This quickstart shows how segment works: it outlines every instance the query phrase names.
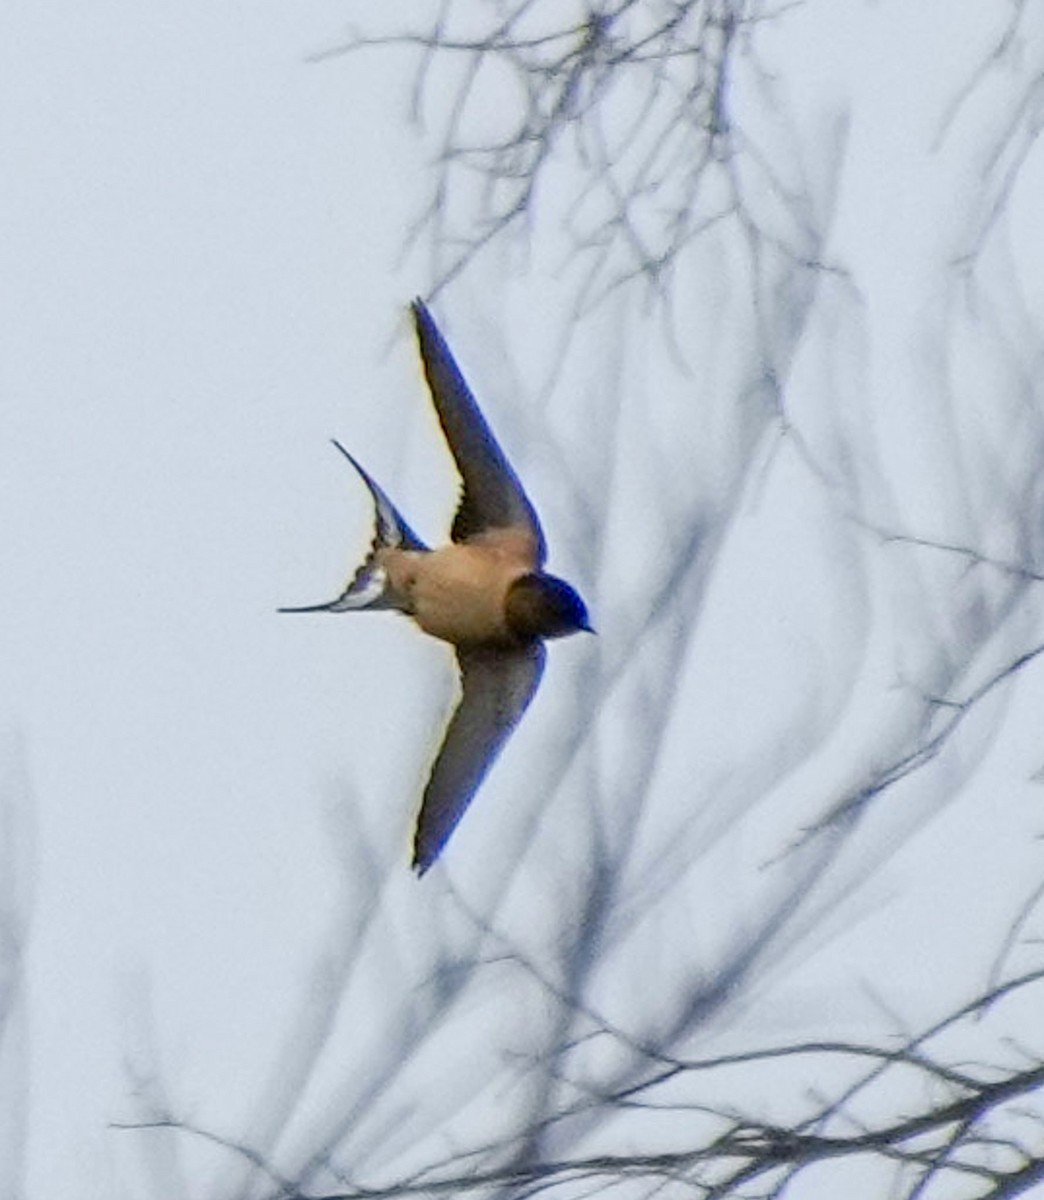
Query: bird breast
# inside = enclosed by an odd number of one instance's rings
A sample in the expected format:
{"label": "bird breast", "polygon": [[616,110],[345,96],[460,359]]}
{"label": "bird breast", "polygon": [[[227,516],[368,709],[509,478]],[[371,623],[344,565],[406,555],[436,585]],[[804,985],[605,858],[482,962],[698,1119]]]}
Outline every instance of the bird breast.
{"label": "bird breast", "polygon": [[507,592],[512,583],[531,568],[519,557],[488,546],[463,544],[447,546],[430,552],[388,551],[385,565],[393,588],[407,599],[409,612],[420,627],[432,636],[457,645],[516,641],[506,622],[505,605]]}

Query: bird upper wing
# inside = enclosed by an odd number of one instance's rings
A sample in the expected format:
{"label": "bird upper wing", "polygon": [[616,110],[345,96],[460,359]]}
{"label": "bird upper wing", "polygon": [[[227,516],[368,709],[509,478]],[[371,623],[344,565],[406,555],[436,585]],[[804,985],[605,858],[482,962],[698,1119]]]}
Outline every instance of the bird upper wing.
{"label": "bird upper wing", "polygon": [[534,695],[543,671],[546,651],[540,642],[518,649],[506,650],[487,647],[461,647],[457,650],[462,682],[462,697],[450,721],[424,793],[415,836],[413,866],[421,876],[432,865],[462,817],[476,792]]}
{"label": "bird upper wing", "polygon": [[545,542],[537,516],[519,480],[497,442],[435,322],[422,300],[415,299],[412,309],[425,374],[439,420],[463,481],[463,494],[451,531],[452,540],[461,542],[492,529],[504,528],[521,529],[532,538],[536,565],[541,566],[546,556]]}

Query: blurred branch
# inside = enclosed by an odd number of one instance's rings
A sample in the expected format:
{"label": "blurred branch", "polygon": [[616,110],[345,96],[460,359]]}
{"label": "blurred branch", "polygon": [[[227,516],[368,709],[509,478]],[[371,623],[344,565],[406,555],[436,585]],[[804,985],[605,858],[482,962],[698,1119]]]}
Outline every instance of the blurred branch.
{"label": "blurred branch", "polygon": [[[135,1126],[197,1135],[242,1160],[271,1197],[350,1200],[430,1193],[569,1194],[625,1185],[644,1197],[672,1184],[697,1197],[782,1196],[797,1178],[832,1160],[894,1171],[896,1195],[1015,1195],[1041,1177],[1040,1048],[1011,1061],[1010,1024],[988,1022],[1016,998],[1039,1003],[1044,970],[993,986],[966,1005],[938,999],[945,1019],[903,1040],[818,1038],[697,1057],[779,964],[800,965],[828,922],[825,879],[868,803],[936,759],[975,708],[1044,653],[1032,616],[1039,571],[1039,446],[1031,434],[1039,400],[1030,372],[976,376],[971,417],[940,345],[958,338],[933,313],[906,333],[936,372],[912,373],[930,437],[897,455],[856,356],[797,419],[790,368],[803,345],[865,335],[858,281],[824,261],[844,161],[847,115],[816,116],[791,144],[785,106],[753,54],[755,26],[788,10],[739,0],[619,1],[569,10],[547,0],[472,6],[443,0],[428,29],[396,36],[354,36],[322,57],[399,48],[419,54],[414,113],[433,124],[438,147],[431,198],[413,233],[432,237],[437,292],[501,237],[538,220],[565,233],[565,260],[579,274],[574,318],[613,290],[638,281],[657,302],[670,303],[674,266],[697,241],[714,252],[688,324],[696,362],[673,413],[651,387],[629,412],[615,356],[586,412],[590,459],[582,539],[596,546],[606,514],[627,508],[624,536],[660,537],[664,548],[620,573],[642,584],[611,659],[578,676],[576,726],[559,728],[524,778],[527,805],[504,815],[499,866],[408,900],[372,864],[339,934],[341,954],[311,1030],[287,1043],[262,1136],[226,1139],[172,1117]],[[780,471],[790,444],[828,488],[794,510],[805,527],[766,525],[809,542],[835,572],[835,605],[886,611],[885,654],[917,650],[916,704],[901,703],[891,728],[865,732],[801,845],[827,830],[840,834],[763,882],[735,846],[761,844],[761,814],[783,775],[800,771],[837,731],[872,628],[851,623],[842,669],[813,621],[782,618],[824,675],[850,673],[851,684],[809,676],[756,735],[745,731],[708,783],[685,741],[687,668],[706,594],[772,433],[781,433],[770,467]],[[940,539],[890,532],[879,512],[908,529],[902,498],[936,486]],[[566,777],[576,782],[572,822],[551,847],[539,820]],[[873,571],[834,565],[839,543],[854,561],[869,545],[884,576],[895,556],[903,563],[878,591]],[[753,604],[726,632],[738,641],[778,613]],[[667,799],[657,780],[671,753],[693,771]],[[788,841],[801,819],[774,816],[772,849]],[[751,539],[744,582],[757,581],[764,540]],[[547,451],[564,476],[580,477],[579,457]],[[953,256],[940,253],[942,286],[929,294],[950,297]],[[713,902],[737,881],[736,861],[746,870],[736,905]],[[1016,918],[999,964],[1039,899],[1038,891]],[[972,144],[968,158],[989,162],[987,133]],[[944,803],[961,794],[967,773],[941,787]],[[990,388],[992,425],[983,436],[981,394]],[[747,697],[766,682],[756,662]],[[713,931],[698,928],[709,898]]]}
{"label": "blurred branch", "polygon": [[[478,1169],[469,1154],[467,1169],[456,1173],[451,1162],[383,1186],[356,1186],[334,1191],[304,1191],[248,1146],[173,1119],[112,1126],[119,1129],[170,1130],[206,1139],[249,1161],[277,1186],[271,1200],[381,1200],[401,1196],[506,1192],[520,1196],[581,1182],[603,1188],[634,1180],[651,1189],[671,1182],[706,1200],[744,1195],[748,1187],[759,1185],[761,1195],[777,1196],[802,1173],[831,1160],[873,1158],[896,1169],[894,1196],[913,1200],[927,1194],[930,1184],[952,1189],[954,1179],[967,1178],[989,1186],[977,1195],[1014,1196],[1044,1176],[1044,1137],[1040,1128],[1035,1146],[1017,1132],[1021,1115],[1017,1102],[1033,1096],[1044,1084],[1044,1058],[1023,1069],[972,1073],[929,1051],[929,1046],[1010,1000],[1032,1001],[1044,983],[1044,968],[990,989],[903,1045],[890,1047],[841,1042],[801,1043],[700,1060],[679,1061],[641,1087],[602,1101],[610,1107],[642,1108],[651,1120],[673,1113],[698,1113],[713,1125],[703,1137],[679,1149],[655,1153],[590,1154],[555,1159],[513,1155],[510,1163]],[[713,1075],[742,1068],[757,1070],[770,1061],[809,1059],[818,1069],[817,1093],[828,1092],[810,1115],[789,1124],[767,1121],[749,1112],[707,1104],[637,1104],[638,1095],[688,1076],[714,1091]],[[871,1109],[890,1072],[919,1075],[945,1093],[941,1099],[908,1116],[882,1121],[859,1113],[861,1100]],[[844,1063],[869,1059],[872,1067],[850,1084],[828,1086],[826,1081],[844,1077]]]}
{"label": "blurred branch", "polygon": [[862,786],[839,799],[821,819],[807,829],[792,845],[791,849],[803,845],[811,838],[840,822],[855,816],[871,801],[934,759],[948,742],[971,711],[1000,685],[1013,677],[1044,654],[1044,643],[1017,656],[962,698],[929,697],[929,708],[944,714],[936,731],[900,757],[874,773],[871,779]]}
{"label": "blurred branch", "polygon": [[[687,0],[662,6],[631,0],[587,6],[581,15],[563,19],[563,7],[552,0],[516,0],[477,33],[466,33],[468,12],[447,0],[427,29],[376,36],[353,31],[344,42],[311,57],[318,63],[367,50],[419,50],[422,54],[414,106],[416,118],[438,124],[434,182],[429,201],[409,239],[428,233],[438,258],[432,295],[437,294],[496,240],[530,221],[538,194],[558,179],[557,168],[568,163],[573,173],[562,221],[580,271],[577,314],[631,280],[641,280],[656,294],[681,251],[720,221],[739,214],[750,229],[762,231],[745,198],[748,185],[730,161],[741,155],[761,170],[765,164],[731,112],[730,80],[753,28],[799,6],[785,2],[768,5],[754,0]],[[430,81],[437,60],[441,71],[438,85]]]}

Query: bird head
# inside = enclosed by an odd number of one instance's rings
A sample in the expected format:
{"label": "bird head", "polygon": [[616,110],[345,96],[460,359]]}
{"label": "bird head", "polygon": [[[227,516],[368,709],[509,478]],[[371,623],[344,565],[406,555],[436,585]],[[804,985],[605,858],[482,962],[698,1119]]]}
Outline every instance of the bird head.
{"label": "bird head", "polygon": [[540,638],[545,639],[563,636],[582,631],[593,632],[585,604],[573,587],[559,578],[543,573],[529,573],[515,580],[509,589],[506,599],[506,620],[513,633],[524,639]]}

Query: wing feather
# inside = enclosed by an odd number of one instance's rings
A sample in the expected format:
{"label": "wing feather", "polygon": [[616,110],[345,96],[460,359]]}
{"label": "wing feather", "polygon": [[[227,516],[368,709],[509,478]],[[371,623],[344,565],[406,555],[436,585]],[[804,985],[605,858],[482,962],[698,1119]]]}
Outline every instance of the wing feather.
{"label": "wing feather", "polygon": [[546,556],[544,537],[535,510],[486,421],[451,352],[423,301],[415,299],[412,310],[425,374],[439,420],[463,481],[463,494],[451,531],[452,540],[459,542],[466,541],[491,529],[511,528],[524,530],[533,540],[535,565],[541,566]]}
{"label": "wing feather", "polygon": [[546,650],[537,642],[515,651],[482,647],[457,648],[463,694],[448,726],[424,794],[415,836],[413,867],[422,876],[439,855],[536,692],[543,670]]}

